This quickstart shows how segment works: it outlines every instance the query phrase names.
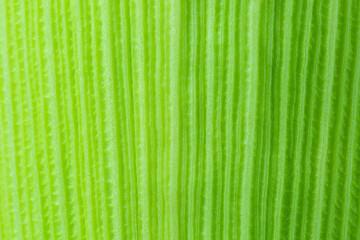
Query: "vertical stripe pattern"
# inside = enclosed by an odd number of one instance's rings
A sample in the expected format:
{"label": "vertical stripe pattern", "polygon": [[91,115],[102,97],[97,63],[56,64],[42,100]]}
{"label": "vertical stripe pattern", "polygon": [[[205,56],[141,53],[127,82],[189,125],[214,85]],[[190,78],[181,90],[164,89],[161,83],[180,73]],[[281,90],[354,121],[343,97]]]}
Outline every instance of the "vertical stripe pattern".
{"label": "vertical stripe pattern", "polygon": [[360,239],[360,2],[356,0],[268,0],[199,0],[128,0],[0,0],[0,239],[180,239],[356,239]]}

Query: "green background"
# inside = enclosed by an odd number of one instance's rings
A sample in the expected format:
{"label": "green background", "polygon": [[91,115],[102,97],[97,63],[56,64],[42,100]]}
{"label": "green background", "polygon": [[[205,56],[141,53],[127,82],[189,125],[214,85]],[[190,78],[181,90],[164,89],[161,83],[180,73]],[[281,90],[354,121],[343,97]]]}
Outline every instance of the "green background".
{"label": "green background", "polygon": [[26,0],[0,0],[0,239],[152,239],[156,240],[179,239],[360,239],[360,0],[207,0]]}

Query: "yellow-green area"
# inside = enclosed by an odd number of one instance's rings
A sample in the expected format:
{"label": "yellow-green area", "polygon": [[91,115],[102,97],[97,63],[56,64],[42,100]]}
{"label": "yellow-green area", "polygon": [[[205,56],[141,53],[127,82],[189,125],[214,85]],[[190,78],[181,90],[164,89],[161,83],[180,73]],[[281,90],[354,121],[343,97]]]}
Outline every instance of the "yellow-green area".
{"label": "yellow-green area", "polygon": [[360,0],[0,0],[0,240],[30,239],[41,240],[61,239],[184,240],[326,239],[360,240]]}

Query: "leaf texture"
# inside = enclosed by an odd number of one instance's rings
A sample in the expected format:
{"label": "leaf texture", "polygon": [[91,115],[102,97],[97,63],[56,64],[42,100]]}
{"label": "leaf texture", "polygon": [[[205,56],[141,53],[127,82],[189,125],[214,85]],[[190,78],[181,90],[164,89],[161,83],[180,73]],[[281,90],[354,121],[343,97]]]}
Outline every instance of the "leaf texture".
{"label": "leaf texture", "polygon": [[0,239],[259,239],[360,239],[360,1],[356,0],[268,0],[203,0],[199,1],[179,0],[28,0],[0,0]]}

